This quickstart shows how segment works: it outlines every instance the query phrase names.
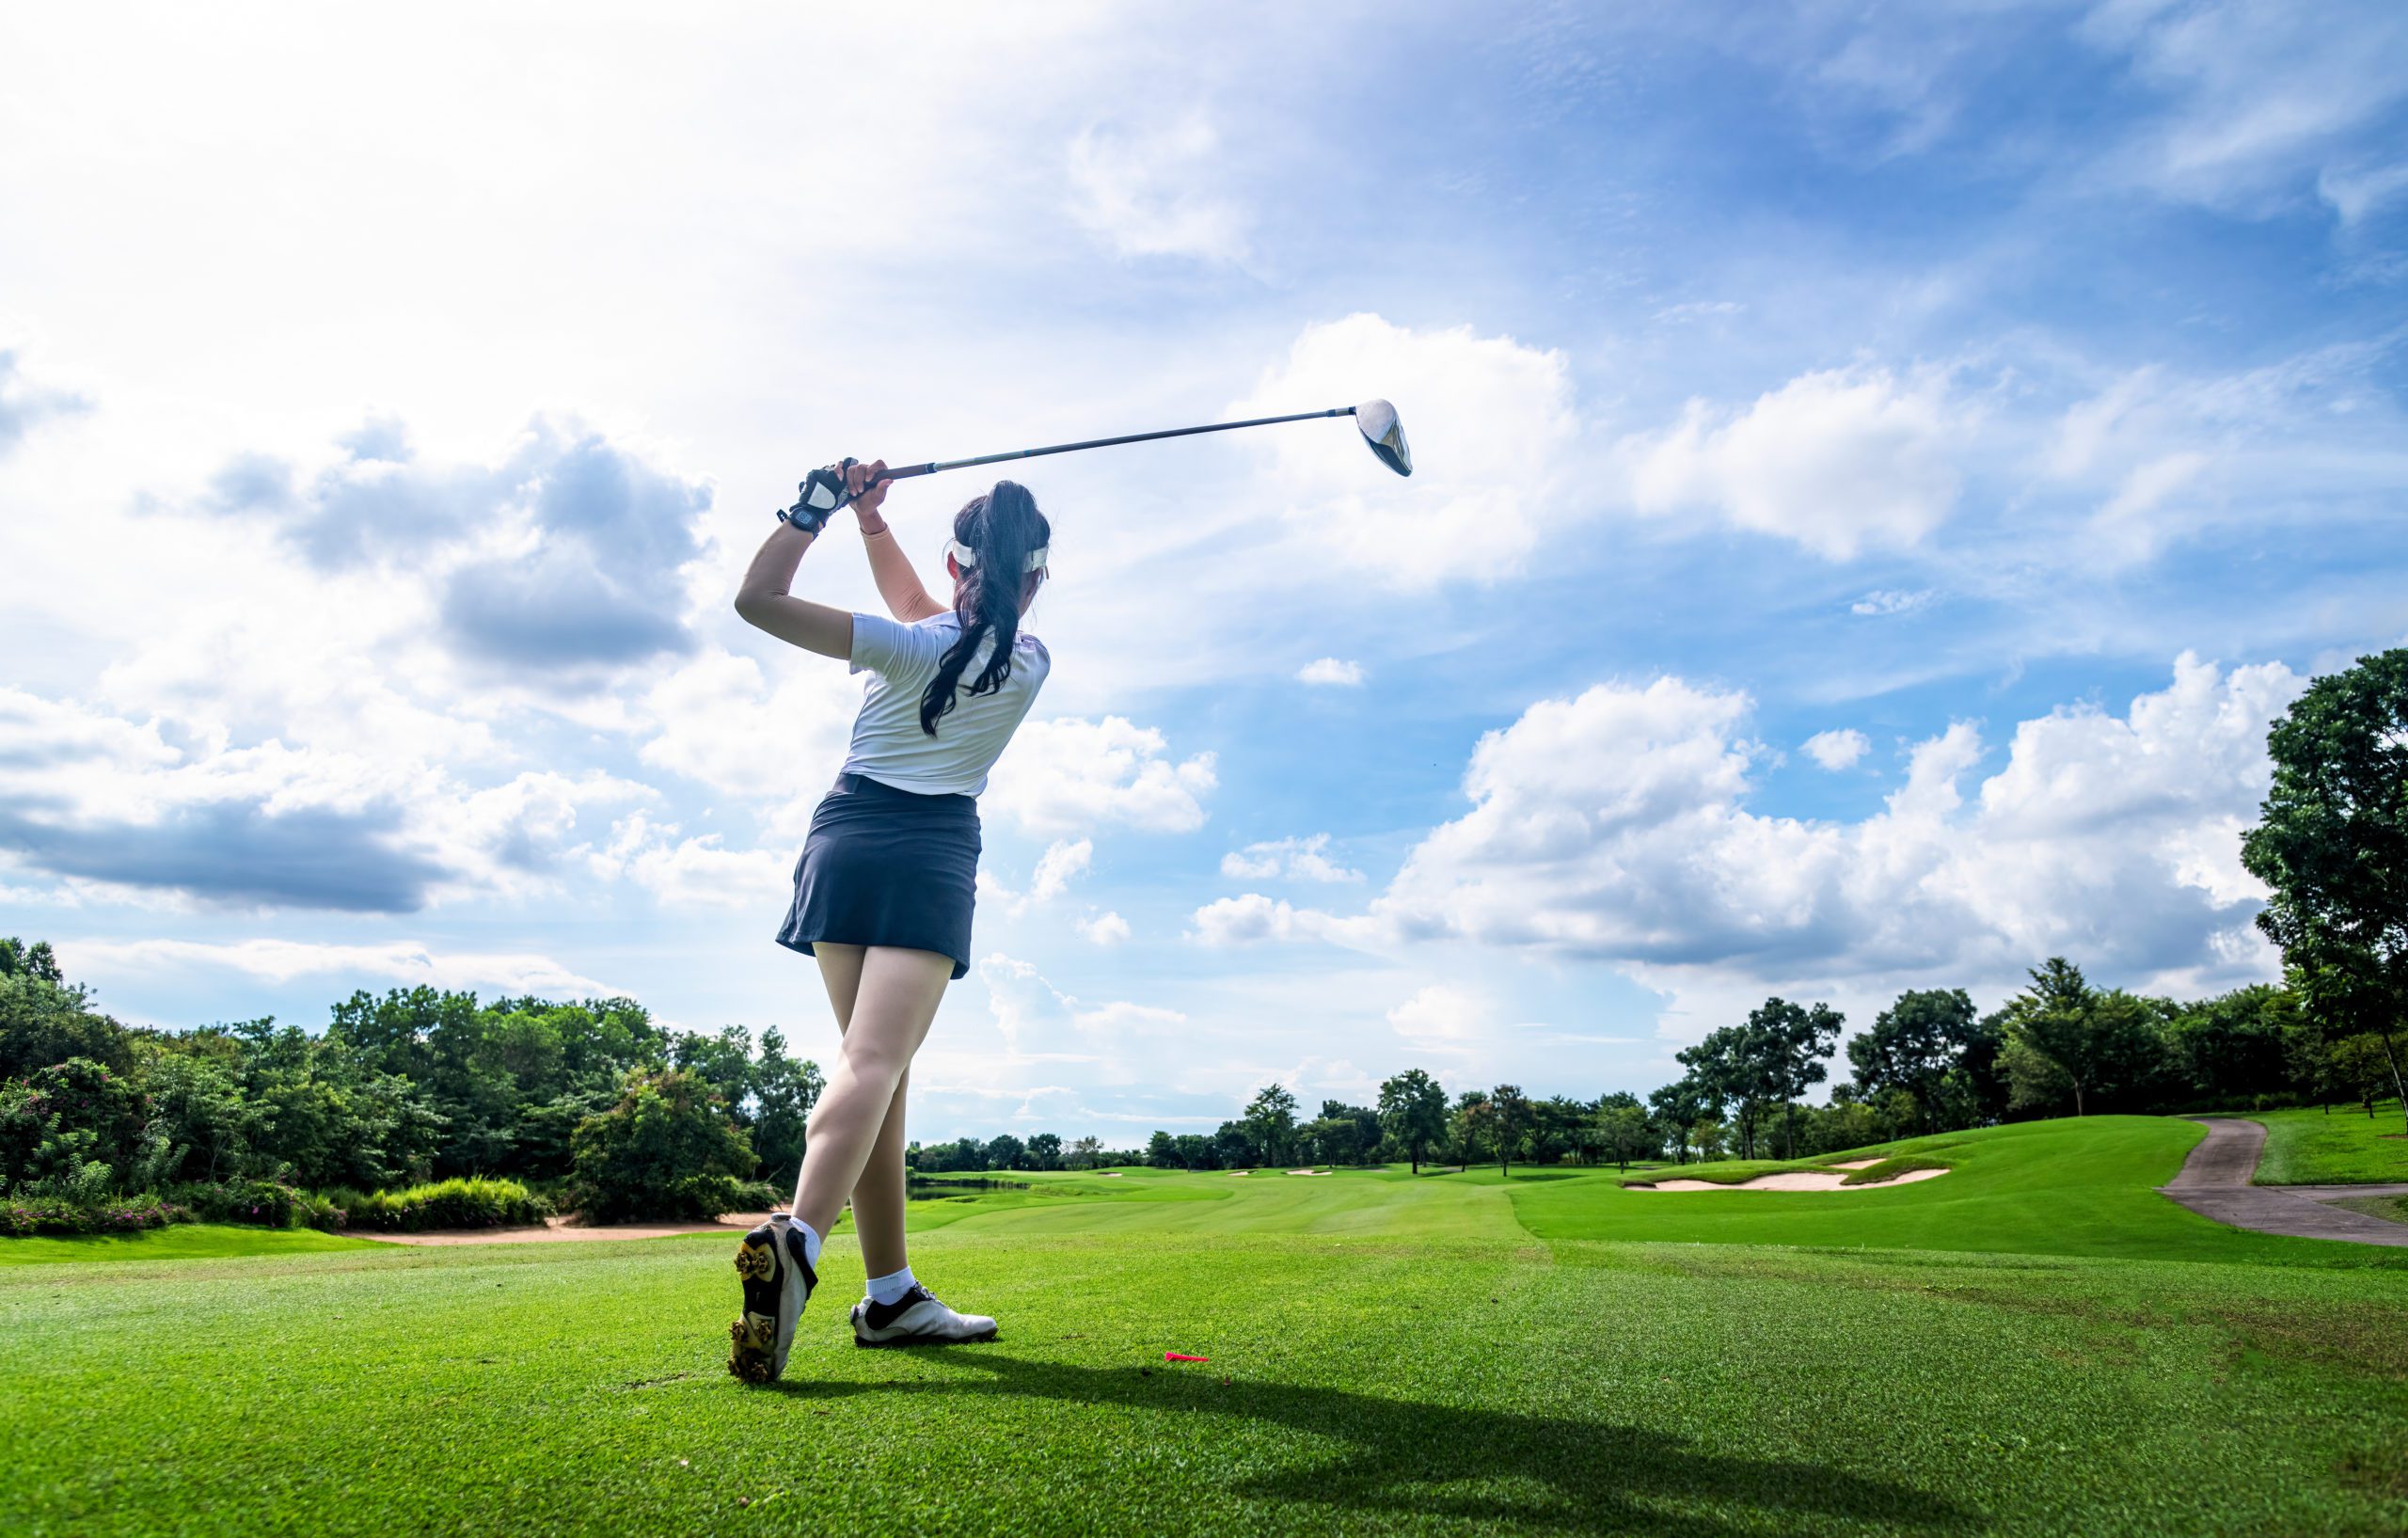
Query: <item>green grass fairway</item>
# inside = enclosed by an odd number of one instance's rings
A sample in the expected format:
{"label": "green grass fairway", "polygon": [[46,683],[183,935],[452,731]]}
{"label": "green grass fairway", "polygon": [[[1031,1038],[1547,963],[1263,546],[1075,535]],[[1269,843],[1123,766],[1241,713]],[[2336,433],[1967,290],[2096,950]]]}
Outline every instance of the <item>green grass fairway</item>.
{"label": "green grass fairway", "polygon": [[[854,1351],[842,1324],[860,1269],[841,1243],[783,1389],[747,1390],[720,1371],[734,1284],[722,1239],[361,1252],[149,1264],[18,1267],[0,1278],[0,1457],[8,1470],[0,1529],[34,1533],[1229,1531],[1802,1533],[2391,1531],[2408,1521],[2408,1275],[2302,1268],[1560,1243],[974,1232],[957,1224],[920,1242],[918,1266],[949,1297],[999,1314],[1004,1340],[933,1355]],[[1165,1367],[1164,1349],[1211,1355],[1207,1367]]]}
{"label": "green grass fairway", "polygon": [[2256,1114],[2248,1118],[2265,1123],[2269,1134],[2255,1181],[2260,1184],[2333,1184],[2408,1181],[2408,1144],[2398,1101],[2378,1102],[2372,1119],[2357,1105],[2297,1109]]}
{"label": "green grass fairway", "polygon": [[[1680,1174],[1677,1170],[1518,1169],[1505,1178],[1492,1165],[1414,1177],[1400,1167],[1317,1176],[1131,1171],[1125,1177],[1027,1176],[1029,1192],[986,1193],[926,1204],[941,1223],[985,1234],[1303,1233],[1481,1238],[1754,1244],[2408,1267],[2408,1256],[2341,1244],[2254,1234],[2220,1226],[2157,1195],[2205,1130],[2183,1118],[2099,1117],[2021,1124],[1884,1145],[1834,1158],[1924,1154],[1953,1166],[1943,1178],[1895,1187],[1798,1194],[1753,1191],[1673,1193],[1624,1190],[1624,1181]],[[1804,1166],[1766,1163],[1736,1166],[1747,1173]]]}
{"label": "green grass fairway", "polygon": [[0,1241],[0,1266],[68,1261],[153,1261],[207,1259],[241,1256],[276,1256],[373,1247],[373,1241],[303,1229],[273,1230],[225,1225],[179,1225],[132,1235],[11,1238]]}
{"label": "green grass fairway", "polygon": [[[0,1531],[40,1534],[690,1532],[2399,1533],[2408,1510],[2408,1255],[2219,1231],[2152,1193],[2200,1131],[2194,1123],[2095,1118],[1942,1140],[1950,1176],[1892,1192],[1639,1194],[1605,1172],[1250,1174],[1065,1175],[915,1205],[914,1265],[945,1298],[1000,1318],[1001,1340],[931,1354],[855,1351],[843,1316],[862,1279],[851,1241],[834,1239],[784,1386],[747,1389],[721,1369],[737,1293],[726,1237],[429,1248],[379,1245],[198,1259],[121,1244],[150,1260],[0,1270]],[[1165,1365],[1165,1350],[1211,1356],[1209,1365]]]}
{"label": "green grass fairway", "polygon": [[2176,1205],[2154,1191],[2172,1178],[2205,1129],[2178,1118],[2097,1117],[2010,1125],[1888,1145],[1858,1154],[1925,1153],[1951,1164],[1952,1172],[1936,1180],[1891,1188],[1822,1193],[1729,1192],[1647,1193],[1620,1190],[1617,1182],[1590,1179],[1511,1182],[1515,1212],[1522,1224],[1540,1238],[1758,1243],[2169,1259],[2404,1264],[2408,1258],[2370,1261],[2363,1246],[2259,1235],[2223,1227]]}

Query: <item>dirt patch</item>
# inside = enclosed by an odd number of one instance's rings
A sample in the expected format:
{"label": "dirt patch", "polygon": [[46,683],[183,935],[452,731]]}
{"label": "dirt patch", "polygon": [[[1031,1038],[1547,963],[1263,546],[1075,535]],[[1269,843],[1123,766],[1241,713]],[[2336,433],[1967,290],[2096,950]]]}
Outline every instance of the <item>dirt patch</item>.
{"label": "dirt patch", "polygon": [[1805,1191],[1873,1190],[1936,1178],[1949,1172],[1941,1169],[1915,1169],[1886,1181],[1845,1184],[1846,1176],[1830,1171],[1789,1171],[1760,1176],[1743,1182],[1724,1183],[1695,1180],[1671,1180],[1650,1184],[1626,1185],[1625,1190],[1668,1192],[1755,1191],[1800,1192]]}
{"label": "dirt patch", "polygon": [[541,1227],[444,1230],[417,1233],[350,1231],[347,1236],[402,1245],[429,1245],[634,1240],[704,1233],[739,1234],[766,1221],[768,1214],[729,1215],[715,1222],[652,1223],[573,1227],[564,1217],[550,1218]]}

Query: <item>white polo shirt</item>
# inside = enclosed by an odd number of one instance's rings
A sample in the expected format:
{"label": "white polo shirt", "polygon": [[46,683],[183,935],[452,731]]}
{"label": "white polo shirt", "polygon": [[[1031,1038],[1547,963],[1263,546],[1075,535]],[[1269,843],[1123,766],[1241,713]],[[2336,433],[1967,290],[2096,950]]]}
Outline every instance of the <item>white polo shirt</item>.
{"label": "white polo shirt", "polygon": [[1050,656],[1040,642],[1023,630],[1017,635],[1009,675],[994,692],[974,696],[969,690],[992,649],[991,637],[983,638],[961,674],[954,710],[939,719],[933,737],[921,730],[919,703],[942,658],[962,633],[958,616],[950,610],[908,626],[878,615],[854,614],[849,671],[870,674],[843,769],[899,789],[923,794],[980,794],[990,770],[1028,710],[1050,671]]}

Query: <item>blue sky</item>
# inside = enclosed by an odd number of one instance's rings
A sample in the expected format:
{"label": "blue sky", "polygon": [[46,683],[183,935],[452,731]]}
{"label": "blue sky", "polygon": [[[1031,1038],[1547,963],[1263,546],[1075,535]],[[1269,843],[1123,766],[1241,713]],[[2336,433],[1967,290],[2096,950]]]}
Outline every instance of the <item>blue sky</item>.
{"label": "blue sky", "polygon": [[[837,763],[854,684],[735,621],[733,580],[802,470],[846,452],[905,461],[1389,397],[1421,468],[1394,480],[1331,423],[1037,461],[1021,471],[1056,524],[1055,579],[1031,620],[1057,666],[989,796],[978,968],[952,991],[915,1081],[915,1134],[1209,1127],[1264,1081],[1358,1100],[1398,1069],[1586,1096],[1672,1077],[1671,1052],[1772,993],[1832,1000],[1861,1024],[1904,986],[1966,986],[1988,1005],[2056,952],[2119,985],[2194,994],[2271,974],[2234,842],[2264,790],[2263,727],[2314,674],[2407,638],[2408,16],[2390,5],[1960,5],[1015,7],[681,16],[610,8],[212,20],[21,14],[0,27],[0,931],[46,936],[122,1018],[180,1024],[268,1013],[314,1024],[354,986],[630,992],[687,1028],[773,1024],[822,1054],[832,1032],[810,966],[770,943],[803,821]],[[976,477],[904,484],[889,515],[925,562]],[[812,553],[802,587],[859,608],[876,602],[849,532]]]}

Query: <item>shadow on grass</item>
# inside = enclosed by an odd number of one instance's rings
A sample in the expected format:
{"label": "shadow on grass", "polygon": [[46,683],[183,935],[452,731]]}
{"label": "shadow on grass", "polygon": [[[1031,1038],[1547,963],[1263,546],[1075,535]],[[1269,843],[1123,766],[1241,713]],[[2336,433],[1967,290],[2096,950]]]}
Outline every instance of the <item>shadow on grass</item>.
{"label": "shadow on grass", "polygon": [[1332,1388],[1238,1379],[1224,1384],[1219,1374],[1089,1368],[1026,1360],[974,1348],[944,1351],[945,1366],[972,1368],[989,1377],[886,1383],[782,1383],[775,1389],[800,1399],[826,1399],[865,1394],[1016,1396],[1171,1414],[1204,1414],[1270,1423],[1304,1437],[1348,1444],[1334,1460],[1301,1451],[1297,1467],[1238,1480],[1228,1488],[1244,1498],[1330,1508],[1450,1516],[1477,1522],[1577,1530],[1692,1534],[1762,1530],[1761,1514],[1777,1514],[1790,1529],[1814,1518],[1853,1518],[1923,1532],[1972,1526],[1974,1514],[1926,1492],[1816,1465],[1705,1453],[1683,1438],[1650,1430],[1512,1412],[1400,1401]]}

